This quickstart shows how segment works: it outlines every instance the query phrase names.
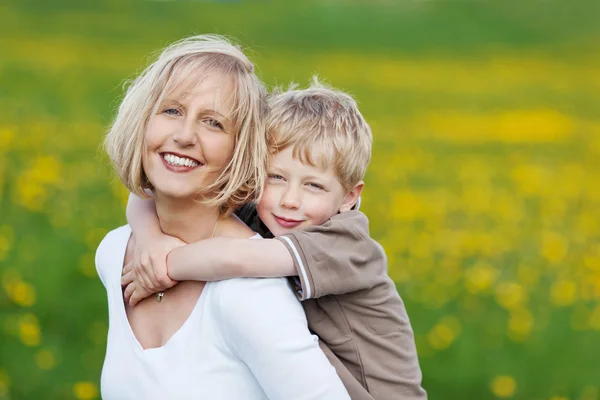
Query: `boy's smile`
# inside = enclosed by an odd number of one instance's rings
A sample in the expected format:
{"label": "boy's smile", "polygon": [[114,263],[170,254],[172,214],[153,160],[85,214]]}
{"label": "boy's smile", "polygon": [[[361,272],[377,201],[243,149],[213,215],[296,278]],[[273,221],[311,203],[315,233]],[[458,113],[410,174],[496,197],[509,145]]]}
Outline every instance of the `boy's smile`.
{"label": "boy's smile", "polygon": [[275,236],[280,236],[292,230],[304,229],[310,226],[322,224],[341,210],[345,211],[345,201],[347,196],[332,166],[324,169],[308,165],[293,157],[293,147],[288,147],[273,156],[268,171],[268,176],[262,197],[257,206],[259,216],[263,222]]}

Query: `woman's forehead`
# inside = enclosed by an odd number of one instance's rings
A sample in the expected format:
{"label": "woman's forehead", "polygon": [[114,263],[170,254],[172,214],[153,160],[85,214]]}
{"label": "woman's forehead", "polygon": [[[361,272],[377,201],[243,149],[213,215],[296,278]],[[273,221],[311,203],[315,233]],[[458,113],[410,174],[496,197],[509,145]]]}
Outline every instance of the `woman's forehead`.
{"label": "woman's forehead", "polygon": [[191,75],[177,77],[173,76],[166,88],[166,94],[163,98],[167,101],[176,101],[212,109],[224,115],[229,115],[234,107],[235,97],[235,83],[232,76],[218,71],[199,71]]}

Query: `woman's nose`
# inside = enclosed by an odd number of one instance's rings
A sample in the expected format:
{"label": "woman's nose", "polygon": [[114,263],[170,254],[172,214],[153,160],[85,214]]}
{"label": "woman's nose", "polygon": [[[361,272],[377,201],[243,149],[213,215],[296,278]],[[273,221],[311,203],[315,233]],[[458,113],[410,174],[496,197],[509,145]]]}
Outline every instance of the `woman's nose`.
{"label": "woman's nose", "polygon": [[189,147],[194,146],[197,142],[197,136],[195,126],[195,122],[190,120],[185,120],[179,128],[173,135],[173,139],[179,146],[184,147]]}

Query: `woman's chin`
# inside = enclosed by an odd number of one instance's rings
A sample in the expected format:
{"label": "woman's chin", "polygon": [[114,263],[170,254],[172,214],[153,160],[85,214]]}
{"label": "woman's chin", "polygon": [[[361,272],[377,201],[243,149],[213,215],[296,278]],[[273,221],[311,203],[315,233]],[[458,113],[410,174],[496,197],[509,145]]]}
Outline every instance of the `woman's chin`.
{"label": "woman's chin", "polygon": [[181,200],[189,199],[191,200],[199,196],[194,192],[187,189],[168,187],[163,188],[155,188],[155,193],[158,198],[165,198]]}

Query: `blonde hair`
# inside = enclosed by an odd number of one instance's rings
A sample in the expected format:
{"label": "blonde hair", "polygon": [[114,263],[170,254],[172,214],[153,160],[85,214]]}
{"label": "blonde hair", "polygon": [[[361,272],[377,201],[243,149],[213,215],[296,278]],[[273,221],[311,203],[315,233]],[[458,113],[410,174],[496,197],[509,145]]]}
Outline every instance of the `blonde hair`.
{"label": "blonde hair", "polygon": [[287,91],[274,91],[269,100],[270,114],[267,120],[267,129],[269,140],[269,150],[271,154],[293,147],[293,156],[306,164],[323,169],[332,166],[346,192],[350,190],[363,179],[371,157],[372,139],[371,129],[359,111],[356,102],[350,95],[320,83],[315,75],[309,88],[298,90],[296,85],[291,85]]}
{"label": "blonde hair", "polygon": [[183,39],[165,48],[155,61],[148,66],[129,86],[105,140],[105,148],[120,179],[131,192],[141,197],[149,197],[144,189],[153,189],[143,170],[142,160],[145,133],[149,117],[155,113],[163,98],[191,77],[204,74],[209,71],[217,71],[233,78],[234,84],[233,115],[229,116],[235,128],[235,142],[233,156],[213,184],[206,188],[206,193],[216,193],[215,197],[201,200],[207,204],[220,207],[222,213],[228,214],[236,208],[250,201],[257,201],[261,195],[266,175],[267,150],[265,120],[267,112],[266,91],[262,83],[255,74],[253,65],[239,47],[220,35],[200,35]]}

